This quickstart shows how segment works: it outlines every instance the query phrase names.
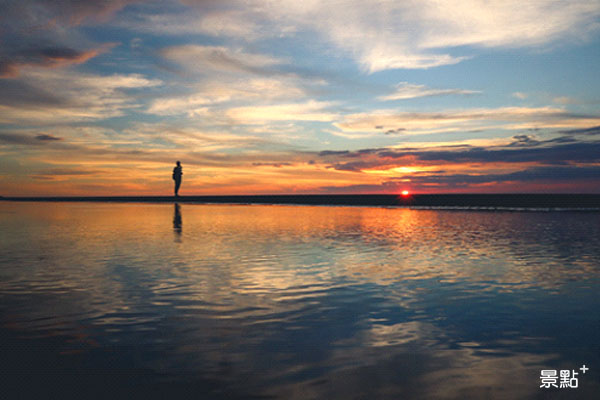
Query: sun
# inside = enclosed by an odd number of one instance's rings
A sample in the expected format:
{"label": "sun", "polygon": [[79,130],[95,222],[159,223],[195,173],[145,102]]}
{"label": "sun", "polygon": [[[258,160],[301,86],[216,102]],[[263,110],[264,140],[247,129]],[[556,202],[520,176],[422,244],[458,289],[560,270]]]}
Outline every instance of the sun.
{"label": "sun", "polygon": [[404,190],[401,192],[402,196],[407,196],[409,195],[409,191],[408,190]]}

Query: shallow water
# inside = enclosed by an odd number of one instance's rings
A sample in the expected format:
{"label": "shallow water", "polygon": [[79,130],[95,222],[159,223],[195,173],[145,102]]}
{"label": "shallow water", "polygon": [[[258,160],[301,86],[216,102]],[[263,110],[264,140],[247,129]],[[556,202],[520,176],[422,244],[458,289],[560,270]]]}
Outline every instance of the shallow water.
{"label": "shallow water", "polygon": [[[9,393],[124,397],[269,398],[296,399],[327,398],[592,398],[600,389],[600,212],[498,212],[341,207],[72,203],[4,203],[0,204],[0,328],[3,386]],[[578,371],[579,388],[540,389],[541,369]],[[579,369],[584,364],[591,369],[584,373]]]}

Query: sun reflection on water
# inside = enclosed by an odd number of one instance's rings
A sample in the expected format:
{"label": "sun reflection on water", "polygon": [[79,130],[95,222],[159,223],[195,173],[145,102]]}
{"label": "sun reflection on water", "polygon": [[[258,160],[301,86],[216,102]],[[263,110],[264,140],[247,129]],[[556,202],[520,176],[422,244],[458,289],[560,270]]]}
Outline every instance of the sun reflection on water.
{"label": "sun reflection on water", "polygon": [[[476,397],[490,392],[498,396],[527,397],[535,393],[540,367],[561,361],[565,367],[598,346],[594,316],[598,307],[600,225],[599,214],[476,212],[373,208],[326,207],[132,204],[5,204],[0,204],[0,267],[1,329],[17,348],[44,346],[47,359],[73,367],[119,365],[123,368],[145,368],[168,382],[193,376],[214,397],[268,395],[285,398],[364,396],[373,397],[437,398]],[[39,356],[29,353],[6,355],[15,362],[39,362]],[[589,377],[586,390],[598,389],[599,381]],[[376,377],[381,384],[376,388],[366,383]],[[180,376],[164,375],[164,371],[179,371]],[[128,362],[137,353],[135,365]]]}

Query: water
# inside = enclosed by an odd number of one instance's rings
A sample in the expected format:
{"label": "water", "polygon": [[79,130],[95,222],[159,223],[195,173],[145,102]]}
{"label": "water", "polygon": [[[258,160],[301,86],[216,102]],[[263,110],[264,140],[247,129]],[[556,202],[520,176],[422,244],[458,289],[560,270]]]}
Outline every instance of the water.
{"label": "water", "polygon": [[[594,398],[600,391],[600,212],[496,212],[339,207],[73,203],[4,203],[0,204],[0,329],[3,390],[24,396],[146,397],[326,399],[423,398]],[[578,372],[579,388],[540,389],[541,369],[569,369]],[[584,374],[579,368],[584,364],[591,369]]]}

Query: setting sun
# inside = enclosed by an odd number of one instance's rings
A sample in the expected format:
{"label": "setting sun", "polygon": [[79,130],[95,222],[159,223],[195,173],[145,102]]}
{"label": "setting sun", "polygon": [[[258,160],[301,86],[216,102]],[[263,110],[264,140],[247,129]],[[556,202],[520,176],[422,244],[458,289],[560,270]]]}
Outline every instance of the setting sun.
{"label": "setting sun", "polygon": [[0,0],[0,353],[5,361],[0,385],[7,398],[68,397],[71,393],[116,398],[179,397],[196,391],[208,398],[343,398],[360,395],[366,398],[530,398],[559,396],[593,398],[600,389],[599,299],[600,267],[600,0],[506,0],[336,1],[295,0]]}

